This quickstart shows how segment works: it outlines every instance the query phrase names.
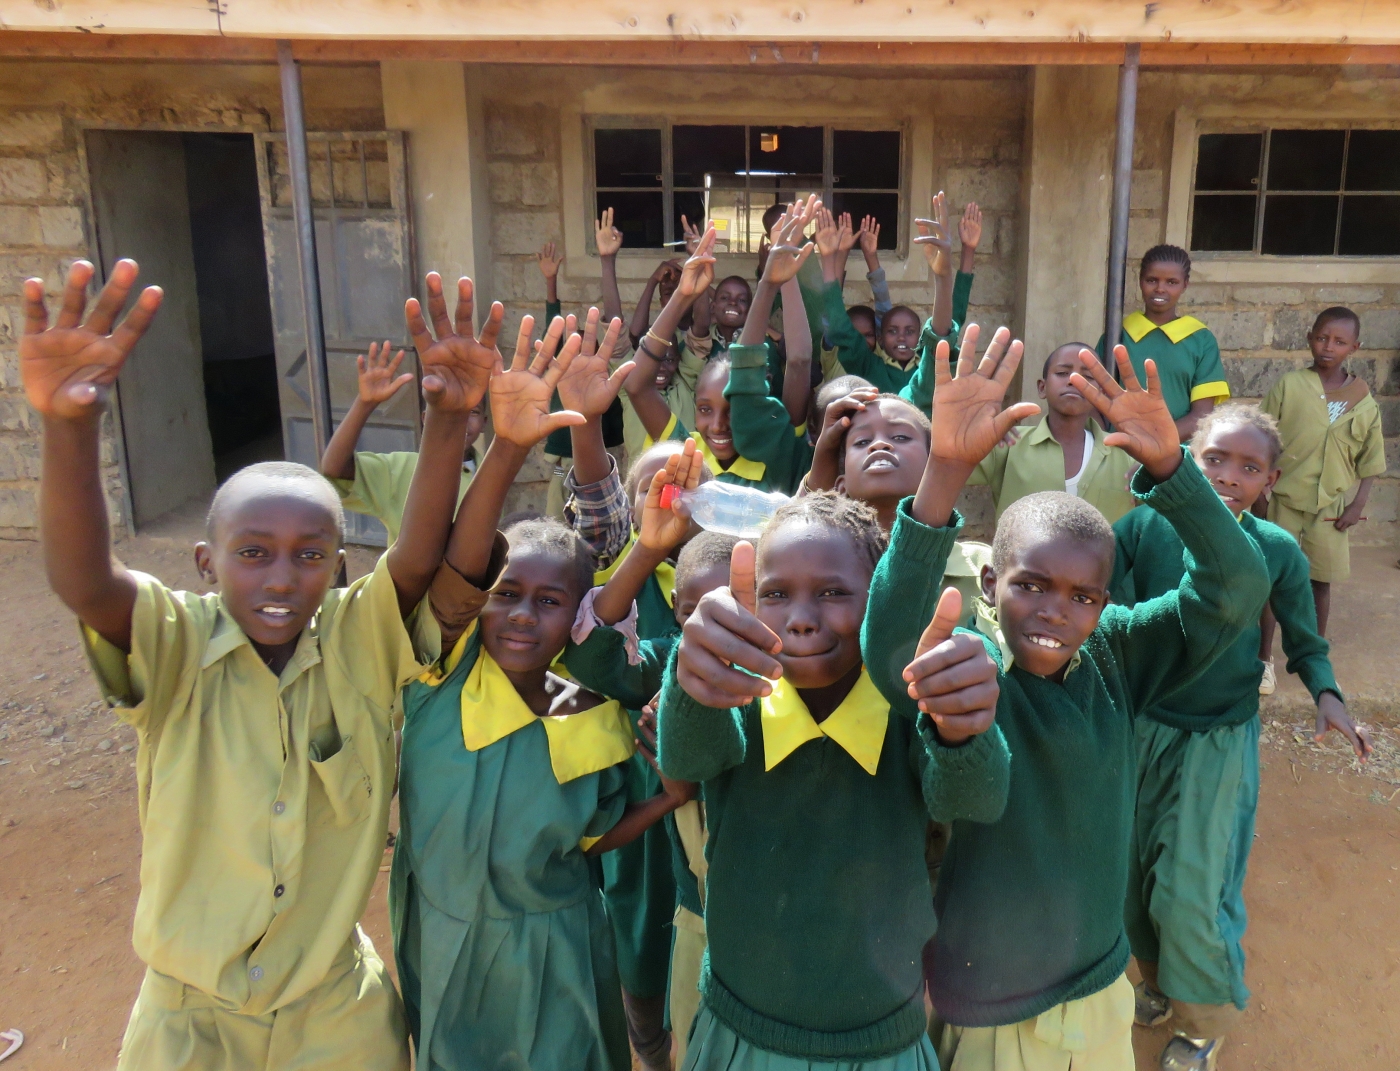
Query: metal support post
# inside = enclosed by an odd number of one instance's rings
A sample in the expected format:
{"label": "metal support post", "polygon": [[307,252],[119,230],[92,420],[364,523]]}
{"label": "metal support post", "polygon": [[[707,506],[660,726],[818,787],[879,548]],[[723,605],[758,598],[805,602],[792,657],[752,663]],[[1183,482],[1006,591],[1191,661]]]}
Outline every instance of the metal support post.
{"label": "metal support post", "polygon": [[1120,70],[1112,194],[1112,208],[1106,303],[1105,346],[1105,363],[1113,370],[1112,349],[1120,341],[1123,312],[1135,124],[1141,45],[1134,43],[1125,46],[1124,62]]}

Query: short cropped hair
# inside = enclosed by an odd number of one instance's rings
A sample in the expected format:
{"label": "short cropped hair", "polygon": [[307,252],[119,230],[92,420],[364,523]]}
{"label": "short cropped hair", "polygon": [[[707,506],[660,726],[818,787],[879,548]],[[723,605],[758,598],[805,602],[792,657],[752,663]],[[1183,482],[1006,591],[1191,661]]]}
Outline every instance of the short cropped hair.
{"label": "short cropped hair", "polygon": [[1359,315],[1349,308],[1342,306],[1332,306],[1321,311],[1314,321],[1311,331],[1315,332],[1325,323],[1336,321],[1350,322],[1354,329],[1355,335],[1359,339],[1361,331],[1361,325]]}
{"label": "short cropped hair", "polygon": [[577,596],[581,599],[593,585],[594,563],[592,551],[576,531],[554,518],[545,517],[518,521],[505,528],[504,534],[511,549],[538,549],[558,558],[570,569]]}
{"label": "short cropped hair", "polygon": [[345,537],[346,526],[343,506],[335,487],[322,474],[303,464],[285,461],[268,461],[247,466],[234,473],[215,493],[206,516],[206,537],[212,540],[218,516],[226,505],[235,488],[250,480],[277,481],[301,483],[316,497],[321,499],[333,517],[342,544]]}
{"label": "short cropped hair", "polygon": [[675,587],[678,592],[696,573],[722,566],[727,569],[730,563],[733,547],[740,541],[735,537],[711,531],[702,531],[684,545],[677,558],[675,577]]}
{"label": "short cropped hair", "polygon": [[1191,258],[1185,249],[1171,244],[1160,244],[1150,248],[1144,253],[1140,263],[1140,278],[1146,271],[1149,265],[1159,263],[1174,264],[1182,268],[1184,277],[1189,281],[1191,268]]}
{"label": "short cropped hair", "polygon": [[748,280],[741,276],[737,275],[731,275],[720,280],[715,287],[716,292],[720,287],[729,282],[736,282],[741,285],[752,295],[752,288]]}
{"label": "short cropped hair", "polygon": [[879,320],[875,312],[870,306],[860,304],[849,307],[847,310],[847,317],[853,320],[856,316],[865,316],[878,326]]}
{"label": "short cropped hair", "polygon": [[901,312],[907,313],[914,318],[916,322],[922,324],[923,320],[916,311],[907,305],[899,304],[892,307],[888,310],[880,321],[880,325],[882,330],[889,322],[892,316]]}
{"label": "short cropped hair", "polygon": [[1269,446],[1271,465],[1277,462],[1283,449],[1277,421],[1272,415],[1265,412],[1256,405],[1242,402],[1230,402],[1216,408],[1200,419],[1190,441],[1190,448],[1194,454],[1199,454],[1213,430],[1223,427],[1252,427],[1264,437]]}
{"label": "short cropped hair", "polygon": [[873,571],[888,545],[888,536],[880,526],[875,510],[867,504],[832,491],[817,491],[795,499],[780,507],[774,514],[759,540],[758,548],[761,555],[764,544],[785,524],[800,522],[823,526],[843,532],[852,540],[858,552],[868,563]]}
{"label": "short cropped hair", "polygon": [[[643,462],[658,455],[666,457],[682,452],[685,440],[663,440],[642,451],[630,464],[624,487],[624,492],[629,503],[635,500],[640,484]],[[705,482],[712,477],[707,465],[702,462],[700,482]]]}
{"label": "short cropped hair", "polygon": [[1029,495],[1014,502],[1003,514],[998,524],[992,546],[992,568],[999,576],[1003,573],[1013,553],[1028,541],[1031,536],[1061,538],[1092,546],[1099,550],[1107,563],[1111,565],[1116,552],[1116,542],[1113,530],[1101,512],[1083,499],[1063,492],[1047,491]]}
{"label": "short cropped hair", "polygon": [[1083,342],[1068,342],[1055,347],[1047,357],[1043,365],[1040,377],[1043,381],[1047,376],[1049,367],[1055,356],[1059,351],[1068,347],[1076,347],[1076,354],[1081,350],[1088,350],[1094,353],[1095,347]]}

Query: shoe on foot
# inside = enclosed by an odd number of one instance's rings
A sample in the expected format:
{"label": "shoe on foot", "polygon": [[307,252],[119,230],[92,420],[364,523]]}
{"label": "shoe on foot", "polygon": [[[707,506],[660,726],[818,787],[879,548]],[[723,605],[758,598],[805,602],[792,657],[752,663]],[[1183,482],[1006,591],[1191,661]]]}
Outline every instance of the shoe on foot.
{"label": "shoe on foot", "polygon": [[1263,663],[1264,667],[1262,677],[1259,686],[1259,694],[1266,696],[1271,695],[1275,692],[1276,684],[1275,667],[1271,659]]}
{"label": "shoe on foot", "polygon": [[1134,1018],[1137,1025],[1148,1027],[1154,1027],[1170,1019],[1172,1015],[1170,1000],[1165,994],[1149,985],[1145,980],[1134,986],[1135,998],[1135,1007]]}
{"label": "shoe on foot", "polygon": [[1176,1035],[1168,1043],[1160,1055],[1159,1065],[1162,1071],[1215,1071],[1220,1050],[1223,1044],[1224,1038],[1194,1039],[1181,1035]]}

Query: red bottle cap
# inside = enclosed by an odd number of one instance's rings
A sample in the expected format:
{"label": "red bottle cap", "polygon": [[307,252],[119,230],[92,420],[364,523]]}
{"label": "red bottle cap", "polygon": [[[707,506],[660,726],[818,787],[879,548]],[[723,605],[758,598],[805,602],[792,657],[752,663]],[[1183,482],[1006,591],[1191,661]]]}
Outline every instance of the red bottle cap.
{"label": "red bottle cap", "polygon": [[662,488],[660,499],[660,507],[669,511],[680,496],[681,492],[679,488],[674,484],[669,484]]}

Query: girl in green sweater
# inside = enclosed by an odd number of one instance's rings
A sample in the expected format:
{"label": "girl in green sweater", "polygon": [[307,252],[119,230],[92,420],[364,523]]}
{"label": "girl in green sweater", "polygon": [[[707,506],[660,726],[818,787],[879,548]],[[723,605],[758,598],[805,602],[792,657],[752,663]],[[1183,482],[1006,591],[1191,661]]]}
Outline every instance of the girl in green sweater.
{"label": "girl in green sweater", "polygon": [[[998,526],[991,565],[983,569],[979,624],[987,650],[1000,664],[996,722],[1010,750],[1009,775],[989,780],[978,799],[959,801],[984,816],[956,821],[937,894],[939,925],[927,978],[936,1016],[929,1024],[946,1071],[1018,1071],[1045,1068],[1127,1071],[1134,1066],[1131,1038],[1134,993],[1124,974],[1129,950],[1123,919],[1135,794],[1133,717],[1190,682],[1256,621],[1268,590],[1268,575],[1255,548],[1188,454],[1184,457],[1151,360],[1146,367],[1149,389],[1141,390],[1125,349],[1117,348],[1121,388],[1096,361],[1071,380],[1116,430],[1109,438],[1143,465],[1133,485],[1140,499],[1170,521],[1191,556],[1178,588],[1130,609],[1109,602],[1114,535],[1100,513],[1082,500],[1056,491],[1027,496],[1005,512]],[[1009,379],[963,347],[956,379],[948,374],[946,347],[938,348],[931,461],[919,491],[897,519],[894,543],[956,530],[955,500],[974,467],[990,452],[1026,405],[998,413]],[[910,620],[933,602],[939,562],[891,554],[872,584],[870,618],[906,621],[876,679],[887,696],[938,697],[954,652],[936,645],[899,671],[900,653],[913,645]]]}

